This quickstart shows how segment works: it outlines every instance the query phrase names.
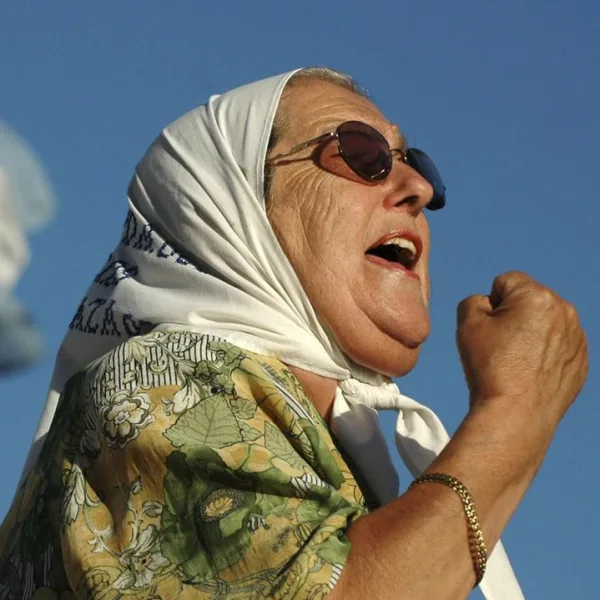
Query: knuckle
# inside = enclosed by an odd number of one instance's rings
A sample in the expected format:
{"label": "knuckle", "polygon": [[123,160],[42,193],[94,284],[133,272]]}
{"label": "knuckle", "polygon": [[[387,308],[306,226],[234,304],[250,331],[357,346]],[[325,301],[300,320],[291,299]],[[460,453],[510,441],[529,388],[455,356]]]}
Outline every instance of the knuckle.
{"label": "knuckle", "polygon": [[550,309],[558,304],[558,299],[552,291],[548,288],[536,283],[532,288],[531,292],[530,301],[536,308],[543,309]]}
{"label": "knuckle", "polygon": [[507,285],[506,284],[514,285],[519,284],[523,284],[533,280],[529,275],[521,271],[508,271],[499,275],[495,278],[494,283]]}
{"label": "knuckle", "polygon": [[578,312],[574,305],[570,303],[565,301],[564,303],[565,307],[565,311],[568,319],[571,321],[575,323],[579,323],[579,317]]}

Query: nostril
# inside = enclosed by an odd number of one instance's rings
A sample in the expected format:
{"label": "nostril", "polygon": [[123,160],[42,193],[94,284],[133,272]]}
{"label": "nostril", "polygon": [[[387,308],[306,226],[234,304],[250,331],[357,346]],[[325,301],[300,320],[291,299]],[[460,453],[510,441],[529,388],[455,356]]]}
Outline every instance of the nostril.
{"label": "nostril", "polygon": [[407,206],[411,206],[417,205],[420,201],[420,200],[419,196],[415,195],[411,195],[405,197],[394,203],[394,207]]}

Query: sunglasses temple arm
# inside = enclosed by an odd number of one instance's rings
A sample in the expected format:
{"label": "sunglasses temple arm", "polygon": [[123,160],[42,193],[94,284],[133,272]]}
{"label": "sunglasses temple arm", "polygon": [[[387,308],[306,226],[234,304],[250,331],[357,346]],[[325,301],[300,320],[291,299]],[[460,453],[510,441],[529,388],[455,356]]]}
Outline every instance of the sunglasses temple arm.
{"label": "sunglasses temple arm", "polygon": [[334,137],[337,134],[334,132],[329,132],[307,141],[299,144],[293,147],[286,153],[279,154],[271,158],[268,162],[288,157],[301,151],[313,145],[315,145],[323,141],[328,138]]}
{"label": "sunglasses temple arm", "polygon": [[391,148],[390,151],[391,154],[398,154],[403,162],[407,162],[407,152],[405,148]]}

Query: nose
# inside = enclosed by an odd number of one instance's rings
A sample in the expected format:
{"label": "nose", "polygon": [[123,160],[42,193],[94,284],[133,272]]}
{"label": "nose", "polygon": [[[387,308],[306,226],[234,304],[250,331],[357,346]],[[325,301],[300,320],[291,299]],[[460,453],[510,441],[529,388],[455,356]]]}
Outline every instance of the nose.
{"label": "nose", "polygon": [[415,215],[422,211],[432,199],[434,192],[430,183],[415,170],[413,168],[401,161],[395,161],[391,172],[388,178],[389,182],[393,186],[391,192],[386,199],[386,208],[406,208],[411,214]]}

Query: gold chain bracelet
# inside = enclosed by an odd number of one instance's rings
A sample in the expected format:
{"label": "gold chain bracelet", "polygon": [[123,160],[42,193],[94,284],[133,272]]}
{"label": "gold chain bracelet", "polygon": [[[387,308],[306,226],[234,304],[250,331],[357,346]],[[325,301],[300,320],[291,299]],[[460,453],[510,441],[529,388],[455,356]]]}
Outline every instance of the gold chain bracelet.
{"label": "gold chain bracelet", "polygon": [[458,495],[462,501],[469,527],[470,548],[476,577],[475,587],[480,583],[484,575],[488,556],[487,551],[478,517],[472,497],[468,490],[460,481],[453,477],[445,474],[437,473],[430,473],[418,477],[410,484],[409,489],[417,484],[430,482],[443,484],[454,490]]}

